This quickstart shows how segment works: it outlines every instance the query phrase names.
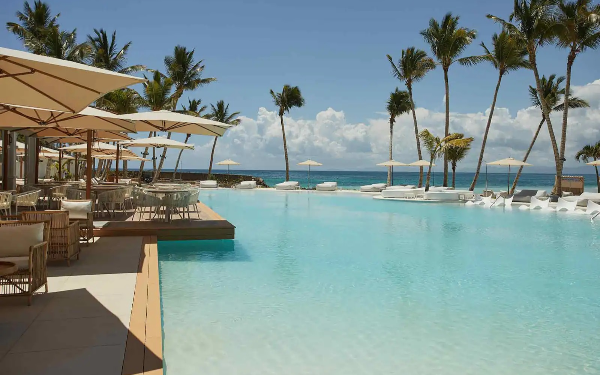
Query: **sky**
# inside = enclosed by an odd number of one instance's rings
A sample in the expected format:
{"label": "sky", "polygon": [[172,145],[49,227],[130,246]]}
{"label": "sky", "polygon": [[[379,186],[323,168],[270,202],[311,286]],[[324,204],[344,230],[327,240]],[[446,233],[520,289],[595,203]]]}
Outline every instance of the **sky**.
{"label": "sky", "polygon": [[[460,25],[477,30],[478,37],[463,56],[482,54],[481,41],[489,45],[493,34],[501,29],[484,15],[490,13],[507,19],[513,0],[425,0],[408,4],[402,1],[308,0],[297,2],[270,0],[206,0],[134,1],[49,0],[53,13],[60,13],[59,23],[63,29],[77,29],[81,41],[97,27],[116,32],[119,45],[132,41],[127,62],[165,71],[163,58],[172,52],[176,44],[195,50],[195,58],[205,60],[204,77],[216,77],[217,81],[183,96],[180,104],[197,97],[207,104],[225,100],[233,111],[240,111],[242,123],[218,141],[215,159],[233,158],[242,163],[239,169],[284,169],[280,124],[269,93],[270,88],[278,92],[285,83],[299,86],[306,101],[304,108],[294,109],[285,117],[291,169],[297,169],[296,163],[311,158],[321,161],[325,170],[377,170],[376,163],[386,160],[389,137],[385,107],[389,93],[397,87],[405,89],[404,85],[392,76],[386,53],[398,60],[402,49],[412,46],[431,52],[419,33],[427,27],[430,18],[441,19],[447,11],[460,16]],[[509,74],[503,80],[485,159],[489,161],[510,156],[521,159],[541,118],[538,110],[530,108],[527,86],[534,84],[532,72],[524,70]],[[474,169],[498,74],[489,63],[467,68],[457,64],[450,69],[451,131],[460,131],[475,138],[474,147],[459,168],[465,171]],[[572,111],[567,147],[567,168],[578,167],[572,156],[582,145],[600,140],[600,70],[598,66],[599,51],[589,51],[579,56],[575,62],[572,81],[576,91],[593,106],[589,109]],[[442,70],[438,67],[413,88],[420,128],[429,128],[434,134],[443,134],[444,87]],[[417,159],[412,120],[408,114],[399,118],[395,127],[394,158],[407,163]],[[538,60],[541,74],[565,75],[567,51],[550,46],[540,50]],[[212,139],[195,135],[191,140],[197,150],[183,153],[183,168],[208,168]],[[551,167],[554,161],[545,128],[530,160],[537,167]],[[23,7],[23,1],[2,0],[0,24],[16,20],[15,13]],[[0,31],[0,47],[23,49],[20,41],[2,27]],[[165,167],[173,168],[177,151],[169,151]],[[175,139],[182,140],[186,135],[175,135]]]}

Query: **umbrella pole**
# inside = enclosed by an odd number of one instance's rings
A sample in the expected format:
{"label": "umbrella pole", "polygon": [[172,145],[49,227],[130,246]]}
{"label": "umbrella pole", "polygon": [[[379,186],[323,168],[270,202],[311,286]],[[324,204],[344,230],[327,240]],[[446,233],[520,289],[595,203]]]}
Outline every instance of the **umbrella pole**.
{"label": "umbrella pole", "polygon": [[488,167],[486,162],[486,171],[485,186],[485,191],[489,190],[488,189]]}
{"label": "umbrella pole", "polygon": [[115,182],[118,183],[119,165],[119,158],[120,146],[118,142],[116,146],[117,148],[116,156],[115,175]]}
{"label": "umbrella pole", "polygon": [[58,146],[59,144],[59,156],[58,165],[58,181],[62,181],[62,155],[63,157],[62,150],[60,150],[61,145],[62,146],[59,141]]}
{"label": "umbrella pole", "polygon": [[40,140],[36,136],[35,152],[34,156],[35,160],[35,170],[34,183],[37,184],[39,183],[39,162],[40,162],[39,158],[40,146]]}
{"label": "umbrella pole", "polygon": [[2,131],[2,190],[7,190],[8,186],[8,177],[7,179],[8,171],[8,144],[9,146],[8,137],[8,131]]}
{"label": "umbrella pole", "polygon": [[86,199],[91,199],[91,190],[92,168],[92,139],[93,137],[92,130],[87,130],[87,142],[86,165]]}
{"label": "umbrella pole", "polygon": [[78,154],[80,153],[75,153],[75,167],[74,176],[75,181],[79,181],[79,167]]}
{"label": "umbrella pole", "polygon": [[510,192],[510,164],[508,167],[507,184],[507,198]]}
{"label": "umbrella pole", "polygon": [[308,187],[310,191],[310,164],[308,167]]}
{"label": "umbrella pole", "polygon": [[391,170],[391,181],[393,187],[394,184],[394,168],[392,165]]}

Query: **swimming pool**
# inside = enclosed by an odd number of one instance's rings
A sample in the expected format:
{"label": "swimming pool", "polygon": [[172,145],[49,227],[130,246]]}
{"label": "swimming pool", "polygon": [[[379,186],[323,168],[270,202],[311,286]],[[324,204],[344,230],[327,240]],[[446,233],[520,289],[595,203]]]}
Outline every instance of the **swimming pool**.
{"label": "swimming pool", "polygon": [[168,375],[200,374],[345,374],[575,374],[600,372],[600,225],[576,215],[432,204],[380,201],[356,194],[332,194],[221,190],[201,193],[201,200],[237,226],[236,241],[160,242],[159,251],[165,364]]}

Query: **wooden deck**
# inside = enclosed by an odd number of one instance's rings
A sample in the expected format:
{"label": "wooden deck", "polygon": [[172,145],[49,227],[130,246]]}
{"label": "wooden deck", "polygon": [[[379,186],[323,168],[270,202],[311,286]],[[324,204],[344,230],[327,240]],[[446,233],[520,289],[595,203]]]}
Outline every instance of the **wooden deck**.
{"label": "wooden deck", "polygon": [[114,217],[102,216],[96,218],[94,222],[94,235],[99,237],[132,236],[156,236],[158,240],[176,241],[181,240],[203,240],[234,239],[235,231],[235,226],[230,223],[200,201],[197,205],[199,214],[191,213],[191,220],[179,218],[175,213],[170,223],[150,218],[147,213],[142,217],[130,210],[125,214],[117,212]]}

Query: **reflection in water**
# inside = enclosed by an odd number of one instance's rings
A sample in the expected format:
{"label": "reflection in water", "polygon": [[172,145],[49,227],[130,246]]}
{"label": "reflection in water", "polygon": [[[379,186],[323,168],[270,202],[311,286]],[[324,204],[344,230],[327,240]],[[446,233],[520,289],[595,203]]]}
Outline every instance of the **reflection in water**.
{"label": "reflection in water", "polygon": [[248,254],[244,249],[241,243],[235,240],[204,240],[200,241],[178,241],[176,246],[159,246],[160,252],[160,257],[161,261],[204,262],[246,262],[251,260]]}

